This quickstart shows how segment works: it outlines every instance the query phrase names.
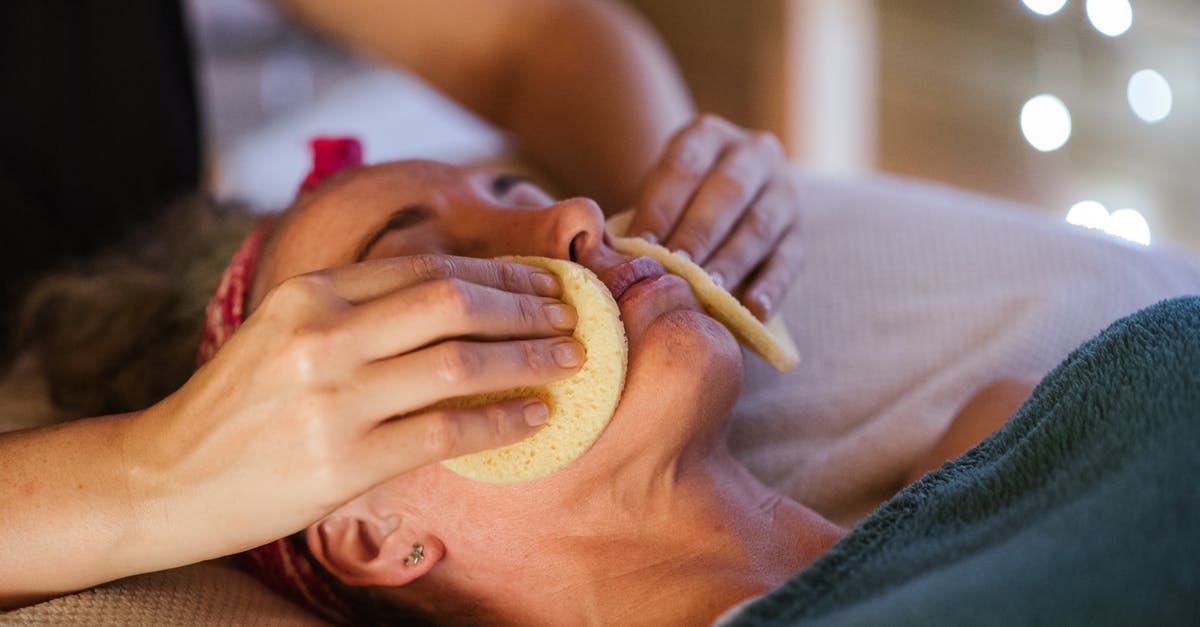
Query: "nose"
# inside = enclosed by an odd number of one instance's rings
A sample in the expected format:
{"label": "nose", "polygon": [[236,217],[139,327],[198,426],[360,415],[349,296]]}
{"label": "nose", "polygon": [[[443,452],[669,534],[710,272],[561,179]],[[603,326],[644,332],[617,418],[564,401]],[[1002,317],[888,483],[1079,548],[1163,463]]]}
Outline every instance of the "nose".
{"label": "nose", "polygon": [[604,244],[605,230],[604,216],[598,205],[592,200],[585,198],[570,198],[555,203],[541,210],[544,214],[543,218],[549,223],[550,232],[542,238],[546,248],[540,255],[564,259],[588,265],[585,260],[591,259]]}

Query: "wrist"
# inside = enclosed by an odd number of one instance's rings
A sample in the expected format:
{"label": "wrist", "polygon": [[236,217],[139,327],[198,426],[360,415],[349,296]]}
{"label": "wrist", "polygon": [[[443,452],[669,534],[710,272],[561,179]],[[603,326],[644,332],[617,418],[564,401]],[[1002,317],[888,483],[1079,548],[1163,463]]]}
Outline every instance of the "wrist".
{"label": "wrist", "polygon": [[203,548],[196,544],[185,529],[179,529],[170,515],[179,510],[178,503],[187,489],[187,483],[174,474],[182,453],[176,447],[177,438],[171,438],[169,428],[174,413],[172,396],[146,409],[120,416],[123,423],[120,433],[118,457],[123,494],[127,504],[128,522],[118,550],[137,572],[150,572],[179,566],[204,559]]}

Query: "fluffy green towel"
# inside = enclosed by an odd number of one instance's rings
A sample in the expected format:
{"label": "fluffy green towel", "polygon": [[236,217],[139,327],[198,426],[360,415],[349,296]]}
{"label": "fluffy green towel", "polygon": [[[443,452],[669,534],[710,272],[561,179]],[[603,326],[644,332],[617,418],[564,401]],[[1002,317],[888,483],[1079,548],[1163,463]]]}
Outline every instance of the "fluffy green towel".
{"label": "fluffy green towel", "polygon": [[968,453],[921,479],[875,511],[826,554],[781,587],[742,610],[731,625],[1200,625],[1200,297],[1165,301],[1122,320],[1074,352],[1045,379],[1002,429]]}

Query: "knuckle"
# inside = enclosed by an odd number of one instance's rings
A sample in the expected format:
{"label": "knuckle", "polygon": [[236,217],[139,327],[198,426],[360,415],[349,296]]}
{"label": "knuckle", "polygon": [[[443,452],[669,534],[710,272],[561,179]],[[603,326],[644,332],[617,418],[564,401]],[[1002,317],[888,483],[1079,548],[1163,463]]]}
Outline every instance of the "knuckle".
{"label": "knuckle", "polygon": [[304,311],[321,302],[331,291],[330,283],[331,279],[328,274],[321,272],[316,272],[288,278],[275,287],[264,302],[263,307],[275,312],[286,312]]}
{"label": "knuckle", "polygon": [[444,278],[437,280],[433,287],[431,296],[434,303],[445,311],[449,315],[461,318],[469,317],[473,312],[474,305],[470,289],[466,282],[453,278]]}
{"label": "knuckle", "polygon": [[[671,217],[672,203],[656,188],[643,195],[639,208],[627,235],[632,235],[638,232],[646,230],[658,231],[671,224]],[[634,223],[640,224],[642,227],[633,227]]]}
{"label": "knuckle", "polygon": [[689,225],[681,227],[678,233],[676,241],[681,248],[690,252],[695,257],[703,257],[710,249],[711,244],[710,233],[704,228]]}
{"label": "knuckle", "polygon": [[777,233],[778,227],[774,221],[763,215],[763,211],[754,211],[747,217],[746,228],[751,235],[760,240],[764,240],[773,239]]}
{"label": "knuckle", "polygon": [[313,383],[320,380],[319,374],[321,365],[327,361],[330,343],[328,339],[328,334],[325,330],[313,327],[302,327],[292,331],[283,350],[283,355],[292,372],[294,380],[304,383]]}
{"label": "knuckle", "polygon": [[727,199],[743,199],[749,196],[751,190],[750,175],[741,168],[731,167],[714,173],[710,180],[710,184],[716,193]]}
{"label": "knuckle", "polygon": [[772,133],[765,131],[754,131],[750,137],[751,143],[755,146],[771,155],[778,156],[783,155],[783,148],[781,143],[777,137]]}
{"label": "knuckle", "polygon": [[531,372],[539,372],[545,369],[544,348],[538,343],[526,341],[518,343],[519,361],[521,365]]}
{"label": "knuckle", "polygon": [[699,163],[697,151],[688,149],[681,149],[670,156],[665,163],[667,174],[674,178],[682,178],[686,179],[697,178],[703,174],[703,170]]}
{"label": "knuckle", "polygon": [[694,141],[684,140],[669,155],[665,163],[666,169],[669,175],[679,178],[697,178],[707,171],[703,148]]}
{"label": "knuckle", "polygon": [[480,370],[480,360],[475,350],[468,344],[461,342],[447,342],[442,344],[438,353],[436,368],[437,377],[446,383],[457,384],[470,379]]}
{"label": "knuckle", "polygon": [[703,113],[696,117],[693,123],[693,128],[704,131],[712,131],[721,130],[724,125],[724,121],[721,117],[711,113]]}
{"label": "knuckle", "polygon": [[546,314],[540,302],[528,297],[518,297],[516,300],[516,307],[518,320],[522,328],[527,329],[533,329],[545,326],[543,322]]}
{"label": "knuckle", "polygon": [[486,408],[485,411],[490,432],[493,441],[505,441],[510,440],[514,430],[512,426],[512,422],[509,418],[509,412],[504,406],[494,405]]}
{"label": "knuckle", "polygon": [[422,438],[422,446],[426,453],[435,458],[440,459],[451,456],[457,449],[458,445],[462,438],[462,429],[457,414],[447,411],[440,411],[431,415]]}
{"label": "knuckle", "polygon": [[523,288],[528,282],[525,278],[524,274],[517,264],[505,262],[497,262],[496,269],[499,284],[507,291],[515,291]]}
{"label": "knuckle", "polygon": [[420,254],[410,257],[410,267],[414,275],[421,281],[431,281],[453,277],[455,268],[452,260],[442,255],[426,254]]}

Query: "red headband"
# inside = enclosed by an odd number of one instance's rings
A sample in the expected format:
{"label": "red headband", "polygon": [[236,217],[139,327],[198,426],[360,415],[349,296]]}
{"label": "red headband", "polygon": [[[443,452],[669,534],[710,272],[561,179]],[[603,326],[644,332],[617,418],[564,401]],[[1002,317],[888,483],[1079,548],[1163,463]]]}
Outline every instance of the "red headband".
{"label": "red headband", "polygon": [[[349,623],[354,614],[339,598],[313,566],[303,550],[289,536],[243,553],[241,562],[244,568],[274,591],[336,623]],[[232,258],[206,308],[203,335],[197,356],[198,366],[210,360],[244,320],[245,299],[254,279],[255,267],[266,235],[274,219],[266,218],[260,222],[246,238]],[[301,185],[298,195],[314,190],[327,178],[339,172],[362,164],[362,146],[356,138],[318,137],[310,141],[314,164]]]}

